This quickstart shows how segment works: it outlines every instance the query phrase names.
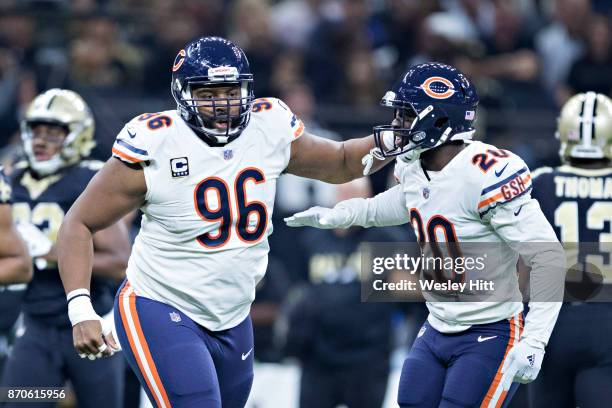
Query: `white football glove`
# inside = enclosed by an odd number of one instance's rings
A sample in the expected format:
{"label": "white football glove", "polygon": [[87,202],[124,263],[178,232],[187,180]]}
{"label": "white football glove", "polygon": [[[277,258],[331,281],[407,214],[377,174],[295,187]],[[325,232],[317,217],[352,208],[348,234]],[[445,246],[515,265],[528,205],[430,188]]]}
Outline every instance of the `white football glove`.
{"label": "white football glove", "polygon": [[[379,147],[374,147],[367,154],[363,156],[361,161],[363,166],[363,176],[369,175],[374,162],[376,160],[382,161],[386,159],[386,158],[382,153]],[[387,149],[392,149],[394,145],[394,133],[391,131],[384,131],[382,137],[383,143]]]}
{"label": "white football glove", "polygon": [[119,348],[113,348],[113,352],[121,351],[122,347],[119,341],[116,329],[114,314],[114,308],[102,317],[101,325],[102,323],[102,332],[106,337],[110,332]]}
{"label": "white football glove", "polygon": [[514,381],[524,384],[529,383],[535,380],[540,370],[545,352],[543,344],[537,340],[527,339],[523,339],[511,349],[506,357],[502,370],[502,375],[501,382],[504,390],[509,390]]}
{"label": "white football glove", "polygon": [[342,207],[328,208],[316,206],[283,219],[289,227],[299,227],[306,226],[324,229],[328,229],[345,228],[350,226],[349,211]]}
{"label": "white football glove", "polygon": [[363,176],[369,175],[372,167],[375,160],[386,160],[379,151],[381,150],[376,147],[372,149],[371,148],[370,152],[363,156],[361,162],[364,167],[363,170]]}
{"label": "white football glove", "polygon": [[48,237],[38,228],[34,225],[28,222],[19,222],[15,224],[17,230],[26,244],[28,249],[29,255],[34,258],[46,255],[50,250],[52,246],[52,243]]}

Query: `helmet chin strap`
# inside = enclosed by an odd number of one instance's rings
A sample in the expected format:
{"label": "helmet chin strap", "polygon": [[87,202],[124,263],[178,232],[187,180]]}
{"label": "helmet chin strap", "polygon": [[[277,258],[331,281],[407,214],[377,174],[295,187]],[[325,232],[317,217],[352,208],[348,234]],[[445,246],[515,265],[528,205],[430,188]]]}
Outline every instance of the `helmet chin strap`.
{"label": "helmet chin strap", "polygon": [[71,143],[75,138],[80,129],[69,133],[63,143],[61,150],[50,158],[49,160],[40,161],[36,159],[33,151],[31,135],[23,144],[25,153],[27,157],[31,169],[41,176],[46,176],[55,173],[60,169],[75,161],[75,155],[78,154]]}
{"label": "helmet chin strap", "polygon": [[425,151],[429,149],[412,149],[403,154],[398,156],[398,160],[400,160],[406,163],[411,163],[416,161],[420,159],[420,155]]}
{"label": "helmet chin strap", "polygon": [[451,136],[449,140],[453,141],[456,140],[472,140],[475,132],[475,130],[465,132],[457,133]]}
{"label": "helmet chin strap", "polygon": [[58,153],[48,160],[42,161],[38,161],[31,157],[29,158],[30,166],[36,173],[42,176],[46,176],[52,174],[56,172],[64,165],[64,161],[59,153]]}
{"label": "helmet chin strap", "polygon": [[197,115],[197,120],[201,127],[207,130],[209,136],[216,138],[216,143],[223,144],[227,144],[230,138],[235,135],[238,131],[234,128],[230,127],[229,132],[222,130],[214,128],[207,127],[204,122],[200,114]]}
{"label": "helmet chin strap", "polygon": [[[197,124],[192,125],[198,127],[210,138],[215,138],[213,142],[222,145],[227,144],[233,136],[241,133],[240,126],[231,127],[231,120],[228,121],[229,131],[217,129],[217,128],[207,126],[206,122],[197,108],[187,109],[178,102],[177,107],[182,117],[188,122],[193,118]],[[189,84],[182,89],[181,94],[184,99],[193,100],[193,91],[191,86]],[[248,93],[248,86],[245,82],[240,84],[241,94],[241,99],[245,98]]]}
{"label": "helmet chin strap", "polygon": [[398,157],[401,161],[408,163],[413,162],[420,159],[420,155],[424,152],[433,149],[442,145],[447,141],[462,140],[471,140],[474,133],[473,131],[458,133],[449,137],[449,135],[452,130],[449,126],[444,132],[438,143],[434,146],[429,148],[417,148],[410,150],[403,154]]}

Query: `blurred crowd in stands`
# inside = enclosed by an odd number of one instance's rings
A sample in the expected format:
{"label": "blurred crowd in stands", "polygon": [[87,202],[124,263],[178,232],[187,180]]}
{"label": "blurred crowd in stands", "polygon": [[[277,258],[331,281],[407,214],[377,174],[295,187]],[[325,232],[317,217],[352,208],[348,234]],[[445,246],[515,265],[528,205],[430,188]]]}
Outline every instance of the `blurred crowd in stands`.
{"label": "blurred crowd in stands", "polygon": [[[531,167],[557,164],[557,144],[553,141],[557,108],[576,92],[595,91],[612,96],[612,2],[605,0],[151,0],[0,0],[0,153],[6,161],[19,152],[19,119],[29,101],[44,88],[63,87],[78,91],[93,108],[96,118],[98,146],[93,155],[106,161],[116,132],[135,114],[173,109],[174,103],[170,95],[170,68],[177,52],[189,41],[203,35],[222,35],[234,41],[246,51],[254,74],[256,97],[279,96],[303,119],[311,133],[335,139],[367,135],[373,125],[390,123],[391,117],[377,105],[392,80],[417,62],[438,61],[456,65],[476,83],[481,102],[478,114],[479,138],[519,153]],[[337,258],[323,262],[316,252],[342,252],[347,260],[361,239],[331,238],[330,231],[287,230],[281,217],[315,204],[332,205],[340,192],[331,186],[285,175],[280,181],[269,272],[263,280],[253,313],[259,359],[274,361],[283,357],[273,342],[273,327],[278,326],[279,309],[287,306],[287,294],[300,283],[329,284],[355,281]],[[371,178],[373,194],[386,188],[388,171]],[[412,240],[408,226],[391,232],[397,239]],[[295,354],[303,353],[303,340],[288,336]],[[329,341],[342,351],[342,337]],[[361,187],[357,195],[370,194],[370,186]],[[377,319],[376,315],[362,312],[363,319]],[[350,242],[338,250],[332,242]],[[340,325],[341,317],[326,322]],[[313,331],[324,333],[324,323]],[[317,303],[317,292],[308,295]],[[338,306],[338,311],[354,314]],[[297,296],[290,303],[299,304]]]}
{"label": "blurred crowd in stands", "polygon": [[[131,114],[147,108],[147,98],[154,98],[163,109],[172,106],[169,94],[170,65],[178,50],[188,41],[202,35],[225,35],[245,49],[256,77],[255,88],[257,96],[291,96],[310,115],[351,134],[341,134],[347,138],[371,126],[370,117],[356,113],[374,109],[389,83],[409,66],[419,62],[435,60],[455,64],[477,83],[483,107],[496,115],[481,115],[481,125],[496,129],[492,137],[501,138],[527,126],[517,121],[533,122],[542,114],[547,121],[553,111],[574,92],[590,90],[610,94],[612,88],[610,2],[604,0],[233,0],[0,0],[0,146],[6,146],[17,131],[20,112],[39,90],[55,87],[67,87],[95,95],[94,108],[108,99],[130,97],[132,111],[113,111],[114,103],[100,108],[105,120],[116,121],[116,127],[106,126],[103,137],[108,139]],[[346,125],[353,118],[362,128]],[[327,104],[337,109],[319,109]],[[551,129],[550,123],[537,129]],[[534,160],[542,160],[542,155],[535,154]]]}

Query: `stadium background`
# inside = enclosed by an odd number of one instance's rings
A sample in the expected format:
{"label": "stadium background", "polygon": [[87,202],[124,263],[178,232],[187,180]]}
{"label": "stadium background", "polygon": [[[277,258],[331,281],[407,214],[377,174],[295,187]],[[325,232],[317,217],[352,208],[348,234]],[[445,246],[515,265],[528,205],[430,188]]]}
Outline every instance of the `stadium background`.
{"label": "stadium background", "polygon": [[[56,0],[38,1],[0,0],[0,158],[9,165],[20,154],[19,121],[28,103],[42,90],[59,86],[79,91],[95,112],[97,145],[93,157],[106,161],[115,136],[125,122],[137,114],[171,109],[175,106],[169,91],[170,67],[178,50],[191,39],[205,35],[222,35],[234,41],[246,51],[255,77],[256,97],[279,96],[300,116],[313,133],[332,138],[350,138],[369,134],[372,125],[389,123],[391,116],[377,104],[390,83],[411,64],[434,60],[456,65],[476,83],[480,98],[477,137],[521,155],[531,168],[558,164],[558,144],[554,139],[555,119],[560,105],[574,93],[590,90],[612,96],[612,5],[607,0],[279,0],[222,0]],[[316,204],[333,205],[338,192],[331,186],[285,176],[279,184],[269,272],[262,285],[252,313],[256,327],[256,377],[251,403],[253,407],[292,407],[298,393],[299,359],[291,358],[286,346],[287,311],[308,285],[339,282],[333,266],[313,277],[312,262],[303,254],[318,255],[305,247],[311,238],[305,230],[287,230],[281,217]],[[424,317],[422,305],[403,305],[392,311],[391,362],[396,376],[410,339]],[[389,168],[372,178],[373,192],[383,191],[389,180]],[[403,239],[413,239],[407,227],[390,233]],[[393,401],[396,388],[392,372],[387,402]]]}

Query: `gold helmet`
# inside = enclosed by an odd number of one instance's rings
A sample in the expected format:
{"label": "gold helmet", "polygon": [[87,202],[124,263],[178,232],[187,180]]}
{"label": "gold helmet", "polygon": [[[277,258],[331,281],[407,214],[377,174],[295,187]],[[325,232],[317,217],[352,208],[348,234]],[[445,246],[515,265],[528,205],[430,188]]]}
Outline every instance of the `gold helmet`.
{"label": "gold helmet", "polygon": [[[93,137],[95,126],[92,113],[85,101],[75,92],[63,89],[50,89],[37,96],[30,104],[21,123],[21,135],[25,153],[33,170],[42,175],[55,173],[61,168],[74,164],[89,155],[96,144]],[[67,131],[67,135],[63,142],[60,152],[48,160],[41,161],[37,160],[33,152],[32,141],[32,126],[38,123],[43,123],[59,125],[65,127]]]}
{"label": "gold helmet", "polygon": [[605,95],[592,92],[588,92],[575,95],[566,102],[562,109],[558,120],[556,136],[560,141],[561,145],[559,153],[563,162],[567,162],[570,158],[583,159],[612,159],[612,100]]}

